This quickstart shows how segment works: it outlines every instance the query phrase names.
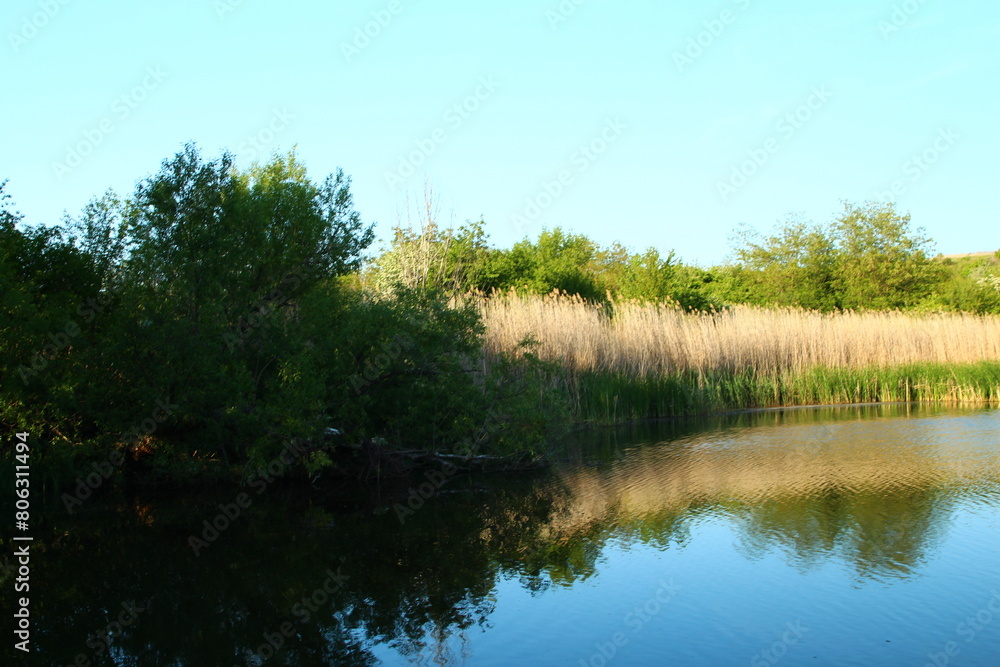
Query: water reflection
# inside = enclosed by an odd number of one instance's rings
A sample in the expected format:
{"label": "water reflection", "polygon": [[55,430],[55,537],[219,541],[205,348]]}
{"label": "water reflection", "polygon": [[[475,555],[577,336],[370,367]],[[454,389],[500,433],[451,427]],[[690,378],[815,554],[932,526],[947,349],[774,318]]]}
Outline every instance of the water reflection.
{"label": "water reflection", "polygon": [[[744,553],[751,558],[770,550],[782,550],[798,568],[822,563],[833,555],[853,564],[859,576],[906,576],[931,551],[956,498],[971,502],[995,499],[1000,478],[1000,451],[983,443],[995,442],[995,431],[978,440],[971,434],[944,437],[925,426],[934,420],[871,419],[871,414],[854,421],[795,424],[777,412],[759,418],[779,421],[774,426],[730,427],[655,444],[629,445],[614,453],[619,460],[611,465],[575,466],[560,472],[565,495],[562,505],[551,519],[546,536],[551,539],[626,533],[644,541],[665,546],[687,535],[685,524],[707,514],[728,515],[740,528]],[[792,420],[811,415],[796,410]]]}
{"label": "water reflection", "polygon": [[[618,561],[602,562],[607,546],[683,550],[707,523],[722,522],[736,529],[740,557],[754,561],[777,553],[793,571],[808,571],[834,562],[851,569],[854,581],[888,584],[914,576],[926,560],[945,547],[950,515],[957,505],[1000,505],[1000,449],[996,448],[997,412],[908,412],[909,408],[867,408],[833,412],[796,411],[752,414],[707,423],[654,425],[592,435],[568,446],[556,469],[526,478],[455,478],[401,523],[397,508],[408,501],[408,485],[302,494],[271,488],[196,556],[187,541],[236,494],[130,497],[108,507],[93,503],[72,517],[54,511],[34,549],[38,586],[33,622],[37,664],[70,664],[81,654],[93,665],[375,665],[386,650],[415,662],[458,665],[475,654],[475,638],[487,627],[498,602],[497,581],[513,577],[532,593],[575,586]],[[143,608],[126,627],[113,626],[124,604]]]}

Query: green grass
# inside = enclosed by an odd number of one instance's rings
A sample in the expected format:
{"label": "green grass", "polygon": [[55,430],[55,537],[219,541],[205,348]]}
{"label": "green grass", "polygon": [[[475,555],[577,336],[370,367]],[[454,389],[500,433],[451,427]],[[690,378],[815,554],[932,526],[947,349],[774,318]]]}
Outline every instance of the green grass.
{"label": "green grass", "polygon": [[712,414],[736,410],[757,408],[878,402],[937,402],[987,405],[1000,403],[1000,362],[980,362],[972,364],[951,365],[926,363],[896,367],[840,368],[815,368],[800,372],[785,372],[778,375],[760,374],[753,370],[711,373],[684,372],[663,376],[634,377],[621,374],[588,372],[569,376],[566,385],[576,417],[579,421],[608,424],[640,419]]}

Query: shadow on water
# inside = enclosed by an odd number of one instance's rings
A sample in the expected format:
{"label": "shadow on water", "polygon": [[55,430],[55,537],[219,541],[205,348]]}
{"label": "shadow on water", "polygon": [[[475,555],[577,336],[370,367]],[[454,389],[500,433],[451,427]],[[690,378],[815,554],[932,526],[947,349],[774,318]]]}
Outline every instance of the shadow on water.
{"label": "shadow on water", "polygon": [[[460,661],[471,631],[489,624],[499,578],[513,578],[532,593],[577,585],[599,571],[608,543],[664,550],[684,549],[705,522],[720,521],[734,528],[741,557],[752,561],[777,553],[791,569],[808,570],[836,560],[852,570],[856,581],[893,582],[911,577],[940,546],[955,503],[998,503],[1000,453],[975,429],[996,429],[995,411],[959,412],[908,405],[751,413],[710,420],[643,424],[586,434],[567,444],[553,470],[524,477],[423,475],[402,485],[304,492],[273,487],[260,494],[247,488],[248,507],[238,507],[236,490],[165,497],[142,495],[99,504],[94,500],[69,517],[62,508],[50,508],[32,549],[32,644],[39,664],[146,665],[377,665],[377,647],[389,647],[405,659],[447,664]],[[981,426],[951,419],[965,414],[991,417]],[[4,589],[10,587],[10,570],[1,577]],[[205,540],[192,547],[191,535]]]}

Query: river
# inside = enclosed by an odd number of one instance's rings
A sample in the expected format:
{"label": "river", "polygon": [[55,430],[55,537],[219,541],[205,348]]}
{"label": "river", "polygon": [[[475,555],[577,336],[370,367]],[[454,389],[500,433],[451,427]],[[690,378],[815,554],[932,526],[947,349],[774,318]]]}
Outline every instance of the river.
{"label": "river", "polygon": [[227,666],[242,665],[752,665],[1000,665],[1000,410],[894,405],[768,411],[707,420],[645,424],[586,433],[561,446],[553,469],[519,476],[471,476],[433,469],[408,480],[377,484],[371,480],[306,490],[276,484],[208,492],[132,493],[87,502],[70,516],[57,502],[45,513],[32,550],[33,657],[41,665]]}

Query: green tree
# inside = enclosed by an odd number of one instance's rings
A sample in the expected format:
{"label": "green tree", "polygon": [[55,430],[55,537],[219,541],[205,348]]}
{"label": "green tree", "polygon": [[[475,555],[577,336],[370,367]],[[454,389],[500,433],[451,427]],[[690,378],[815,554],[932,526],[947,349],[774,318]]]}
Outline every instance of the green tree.
{"label": "green tree", "polygon": [[75,434],[82,407],[75,396],[87,390],[86,378],[80,371],[87,366],[83,356],[90,333],[86,328],[88,303],[98,294],[99,274],[91,258],[75,247],[58,227],[25,227],[20,214],[12,210],[5,180],[0,185],[0,423],[13,424],[22,429],[44,426],[47,434],[58,433],[69,437]]}
{"label": "green tree", "polygon": [[671,299],[687,310],[698,310],[707,311],[721,308],[726,300],[719,299],[715,292],[715,283],[718,275],[713,271],[707,270],[694,266],[678,263],[672,273],[669,289],[669,295]]}
{"label": "green tree", "polygon": [[877,310],[913,307],[925,299],[944,278],[944,272],[931,260],[933,244],[922,228],[912,228],[910,215],[897,213],[893,204],[878,204],[870,203],[860,206],[845,203],[843,212],[833,224],[833,234],[837,249],[837,285],[842,307],[850,309],[870,309]]}
{"label": "green tree", "polygon": [[[38,451],[63,453],[78,466],[89,463],[80,453],[106,461],[109,448],[126,447],[129,464],[181,479],[197,474],[211,460],[254,467],[270,463],[289,440],[313,443],[302,469],[311,473],[357,451],[379,470],[382,448],[394,446],[467,452],[520,452],[541,441],[556,411],[549,408],[539,420],[537,403],[555,404],[540,388],[551,369],[527,359],[512,361],[518,373],[484,372],[481,323],[475,308],[450,306],[444,288],[406,289],[376,300],[348,284],[374,234],[354,208],[348,180],[341,171],[315,184],[293,153],[240,171],[228,153],[208,161],[190,144],[122,199],[108,191],[65,222],[66,228],[22,229],[0,185],[0,353],[0,422],[46,426],[46,443]],[[428,285],[482,284],[491,279],[488,264],[492,255],[480,222],[449,233],[440,273],[430,272]],[[321,443],[324,427],[334,425],[360,448],[328,448]],[[72,334],[60,332],[70,316],[78,319]],[[18,383],[18,363],[27,368],[26,381]]]}
{"label": "green tree", "polygon": [[939,257],[934,261],[946,275],[945,279],[921,305],[923,310],[939,310],[972,312],[981,314],[990,313],[1000,313],[1000,257],[967,257],[951,258]]}
{"label": "green tree", "polygon": [[366,272],[365,282],[378,293],[385,295],[407,290],[430,292],[439,291],[449,295],[462,294],[474,291],[488,292],[497,287],[497,276],[492,273],[491,263],[496,251],[490,248],[483,221],[471,222],[457,229],[439,227],[430,216],[418,232],[411,227],[396,226],[390,247],[375,260]]}
{"label": "green tree", "polygon": [[121,271],[132,248],[133,239],[129,225],[135,218],[134,212],[129,209],[130,202],[123,201],[113,190],[108,190],[104,195],[89,202],[78,217],[65,216],[63,223],[73,242],[83,253],[90,257],[101,278],[101,287],[106,290],[114,290],[121,287]]}
{"label": "green tree", "polygon": [[579,295],[587,299],[600,300],[604,297],[594,273],[592,263],[596,257],[598,249],[595,243],[586,236],[564,232],[561,228],[541,231],[537,241],[533,242],[526,239],[514,245],[509,252],[510,264],[516,269],[511,272],[512,287],[536,294],[548,294],[555,290]]}
{"label": "green tree", "polygon": [[899,214],[892,204],[866,204],[862,206],[845,203],[843,213],[825,227],[793,219],[779,226],[766,238],[751,229],[741,229],[736,236],[736,256],[740,270],[728,274],[730,294],[743,294],[749,302],[830,310],[839,308],[876,310],[914,307],[921,303],[942,281],[944,273],[930,258],[931,242],[920,228],[912,228],[909,214]]}
{"label": "green tree", "polygon": [[669,253],[666,257],[662,257],[656,249],[651,247],[642,253],[631,253],[620,244],[614,243],[609,247],[598,252],[594,263],[596,276],[602,289],[617,297],[651,301],[662,301],[672,298],[675,290],[674,280],[677,267],[677,263],[673,253]]}
{"label": "green tree", "polygon": [[841,306],[836,289],[836,277],[838,257],[835,239],[821,227],[793,219],[776,228],[769,236],[764,237],[751,228],[741,228],[737,233],[736,259],[747,269],[740,277],[748,284],[747,294],[751,302],[829,310]]}
{"label": "green tree", "polygon": [[[78,219],[69,221],[81,247],[95,263],[112,306],[101,317],[100,340],[95,343],[90,374],[102,405],[91,413],[99,432],[114,436],[149,417],[158,402],[177,406],[169,423],[158,426],[157,437],[177,434],[187,450],[219,448],[227,458],[226,441],[234,437],[244,444],[277,436],[300,436],[319,429],[325,388],[320,371],[311,365],[309,341],[302,335],[300,301],[312,289],[358,268],[363,250],[374,235],[353,207],[348,178],[339,171],[318,185],[310,180],[294,152],[240,172],[229,154],[205,161],[193,145],[188,145],[152,176],[140,182],[128,201],[108,194],[87,206]],[[286,411],[275,408],[284,399]]]}

